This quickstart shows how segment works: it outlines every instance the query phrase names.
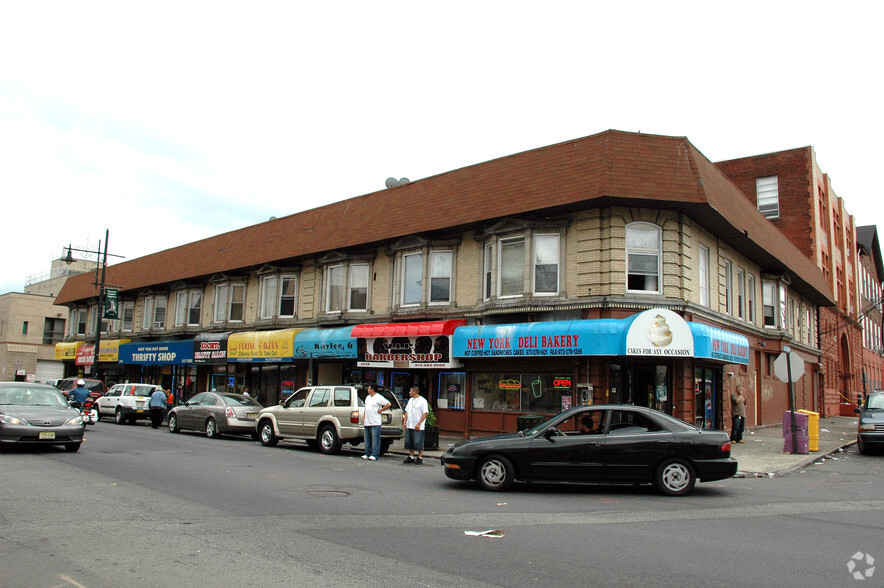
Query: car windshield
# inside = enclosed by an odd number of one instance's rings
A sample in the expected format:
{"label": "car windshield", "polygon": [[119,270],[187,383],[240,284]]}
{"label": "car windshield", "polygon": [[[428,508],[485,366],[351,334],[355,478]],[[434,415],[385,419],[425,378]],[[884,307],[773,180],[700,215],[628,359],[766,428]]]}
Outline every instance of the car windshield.
{"label": "car windshield", "polygon": [[0,405],[35,406],[49,406],[58,408],[62,408],[66,406],[66,402],[63,398],[56,390],[42,387],[38,388],[16,387],[14,388],[0,388]]}
{"label": "car windshield", "polygon": [[866,405],[866,409],[872,410],[879,409],[884,409],[884,394],[871,394],[868,399]]}
{"label": "car windshield", "polygon": [[251,397],[239,395],[225,394],[221,396],[226,405],[235,406],[263,406]]}

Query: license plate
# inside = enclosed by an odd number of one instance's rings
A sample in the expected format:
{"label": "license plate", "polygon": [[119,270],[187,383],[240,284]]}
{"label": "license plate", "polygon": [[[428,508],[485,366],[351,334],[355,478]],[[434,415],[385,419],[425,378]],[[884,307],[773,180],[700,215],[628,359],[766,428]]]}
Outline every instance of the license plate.
{"label": "license plate", "polygon": [[39,439],[55,439],[55,432],[40,432],[39,435]]}
{"label": "license plate", "polygon": [[386,424],[390,424],[392,420],[392,415],[388,414],[384,414],[383,417],[383,423]]}
{"label": "license plate", "polygon": [[252,413],[247,413],[247,418],[252,419],[258,418],[257,417],[257,413],[255,412],[250,412]]}
{"label": "license plate", "polygon": [[139,409],[135,412],[139,413],[143,413],[144,411],[143,409]]}

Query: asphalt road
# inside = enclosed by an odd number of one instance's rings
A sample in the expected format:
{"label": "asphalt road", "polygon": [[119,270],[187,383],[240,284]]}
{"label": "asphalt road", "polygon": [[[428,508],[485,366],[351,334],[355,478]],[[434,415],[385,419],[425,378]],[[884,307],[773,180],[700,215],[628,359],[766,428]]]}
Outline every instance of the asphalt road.
{"label": "asphalt road", "polygon": [[[859,456],[854,449],[785,477],[769,479],[747,478],[702,484],[687,498],[665,498],[649,487],[521,485],[509,493],[490,493],[446,479],[437,460],[418,467],[401,465],[401,456],[384,456],[377,462],[362,461],[357,450],[331,457],[315,453],[300,444],[266,448],[249,439],[210,440],[199,434],[173,434],[144,425],[122,426],[104,421],[90,428],[81,451],[4,449],[0,454],[0,585],[12,587],[239,586],[531,586],[707,586],[717,584],[748,586],[845,586],[884,585],[884,456]],[[856,553],[871,555],[879,566],[868,580],[858,584],[847,565]],[[504,530],[504,538],[470,537],[464,531]],[[869,569],[864,556],[851,569],[861,573]]]}

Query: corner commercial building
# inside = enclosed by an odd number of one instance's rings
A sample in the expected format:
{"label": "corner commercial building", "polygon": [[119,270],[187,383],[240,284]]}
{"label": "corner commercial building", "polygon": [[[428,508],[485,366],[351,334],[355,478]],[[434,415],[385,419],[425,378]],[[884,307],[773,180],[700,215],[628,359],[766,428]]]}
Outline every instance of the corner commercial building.
{"label": "corner commercial building", "polygon": [[[574,404],[628,402],[655,407],[704,428],[728,427],[728,394],[741,382],[751,391],[749,425],[778,422],[788,402],[785,385],[773,377],[771,363],[786,343],[805,360],[808,375],[795,385],[798,407],[825,410],[816,404],[819,361],[817,309],[836,304],[822,272],[751,204],[729,180],[685,138],[608,131],[596,135],[516,154],[255,225],[108,267],[108,282],[120,285],[121,320],[104,323],[99,367],[113,378],[157,379],[185,396],[212,386],[238,389],[247,384],[271,404],[309,381],[325,384],[376,380],[404,394],[411,382],[420,385],[435,406],[441,432],[475,435],[515,430],[521,415],[555,413]],[[97,294],[89,279],[69,279],[58,299],[77,316],[61,349],[89,344]],[[794,308],[800,320],[781,321],[785,309]],[[764,291],[776,296],[765,304]]]}

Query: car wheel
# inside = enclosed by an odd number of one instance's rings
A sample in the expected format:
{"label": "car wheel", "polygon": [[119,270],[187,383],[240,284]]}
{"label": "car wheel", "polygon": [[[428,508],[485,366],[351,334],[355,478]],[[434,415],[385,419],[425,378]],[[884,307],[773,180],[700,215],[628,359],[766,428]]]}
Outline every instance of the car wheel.
{"label": "car wheel", "polygon": [[206,422],[205,430],[208,437],[213,439],[220,438],[221,434],[217,426],[215,419],[209,418]]}
{"label": "car wheel", "polygon": [[696,481],[696,477],[693,469],[689,463],[682,459],[675,458],[664,461],[657,469],[655,476],[655,484],[662,493],[669,496],[681,496],[689,493],[693,488]]}
{"label": "car wheel", "polygon": [[71,443],[65,444],[65,449],[69,452],[76,452],[80,449],[81,443],[82,442],[77,442],[75,443]]}
{"label": "car wheel", "polygon": [[479,465],[476,479],[478,483],[483,489],[493,491],[503,491],[511,487],[514,481],[514,467],[508,458],[498,455],[492,455],[482,460]]}
{"label": "car wheel", "polygon": [[389,450],[389,449],[392,444],[392,440],[390,439],[383,439],[381,442],[380,449],[379,453],[382,455],[386,454]]}
{"label": "car wheel", "polygon": [[278,440],[274,432],[272,421],[267,420],[262,422],[259,429],[260,439],[261,444],[268,447],[272,447],[277,446]]}
{"label": "car wheel", "polygon": [[123,415],[122,410],[118,408],[115,412],[114,415],[114,420],[116,424],[121,424],[119,425],[125,424],[126,420]]}
{"label": "car wheel", "polygon": [[324,454],[335,454],[339,452],[341,447],[341,443],[333,426],[326,425],[320,432],[319,441],[319,451]]}
{"label": "car wheel", "polygon": [[864,445],[862,441],[861,441],[858,436],[857,441],[857,446],[859,453],[864,455],[868,454],[868,450],[867,449]]}
{"label": "car wheel", "polygon": [[177,421],[177,415],[171,413],[168,418],[168,427],[171,433],[179,433],[180,429],[179,425]]}

